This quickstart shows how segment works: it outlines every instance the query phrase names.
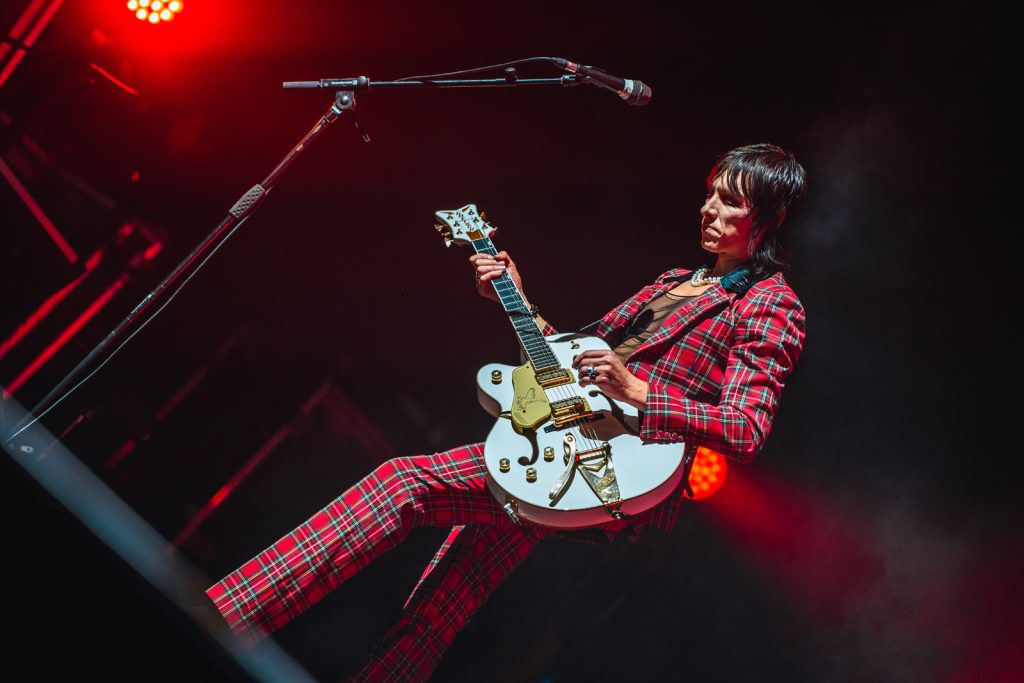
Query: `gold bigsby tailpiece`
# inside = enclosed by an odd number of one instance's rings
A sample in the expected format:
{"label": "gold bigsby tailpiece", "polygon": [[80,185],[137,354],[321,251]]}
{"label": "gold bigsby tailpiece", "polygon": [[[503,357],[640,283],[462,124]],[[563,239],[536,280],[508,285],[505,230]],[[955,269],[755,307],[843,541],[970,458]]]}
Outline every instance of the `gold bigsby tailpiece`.
{"label": "gold bigsby tailpiece", "polygon": [[611,446],[606,442],[597,448],[586,451],[576,452],[576,439],[572,433],[568,433],[563,437],[564,459],[567,467],[549,492],[550,506],[555,505],[562,498],[572,482],[573,475],[577,469],[611,516],[617,520],[624,516],[620,509],[622,502],[611,453]]}

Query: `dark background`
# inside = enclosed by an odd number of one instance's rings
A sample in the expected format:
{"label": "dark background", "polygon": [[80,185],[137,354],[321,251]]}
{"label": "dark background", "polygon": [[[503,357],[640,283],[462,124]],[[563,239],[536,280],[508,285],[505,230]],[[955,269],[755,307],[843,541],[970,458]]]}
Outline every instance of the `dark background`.
{"label": "dark background", "polygon": [[[367,146],[343,117],[303,155],[262,207],[151,325],[44,423],[163,535],[174,538],[203,504],[282,427],[291,431],[180,549],[214,580],[277,539],[389,455],[439,450],[483,438],[490,421],[476,404],[473,377],[483,363],[516,357],[501,311],[474,295],[466,251],[447,252],[431,227],[433,212],[474,202],[501,228],[495,242],[518,260],[529,297],[563,330],[586,325],[667,268],[699,264],[698,217],[706,174],[717,155],[737,145],[768,140],[793,150],[809,172],[810,197],[790,223],[793,263],[788,276],[808,310],[808,337],[767,446],[753,465],[732,466],[726,486],[712,499],[687,505],[675,530],[603,546],[544,543],[482,610],[441,662],[436,680],[580,681],[602,676],[632,680],[1009,680],[1021,670],[1020,503],[1001,438],[1011,405],[995,388],[1008,383],[1013,353],[996,355],[996,324],[1012,314],[996,303],[1017,193],[994,170],[992,15],[986,3],[800,8],[768,4],[685,7],[644,2],[565,5],[192,1],[171,25],[143,25],[121,3],[67,2],[0,93],[6,156],[80,254],[111,245],[118,226],[130,220],[164,246],[152,261],[133,266],[126,288],[15,395],[31,406],[205,235],[244,191],[263,178],[327,108],[329,93],[281,90],[280,81],[364,75],[381,80],[544,55],[574,59],[648,82],[656,93],[650,107],[632,108],[596,88],[366,93],[358,97],[359,118],[374,141]],[[44,676],[67,665],[119,679],[228,676],[170,609],[12,467],[4,472],[11,589],[4,598],[14,657]],[[445,531],[426,528],[280,633],[277,641],[319,680],[335,680],[354,668],[393,619]],[[3,184],[3,337],[77,274]],[[62,310],[0,363],[0,383],[8,383],[73,316]],[[159,409],[186,384],[194,388],[163,418]],[[7,3],[0,14],[7,29],[27,3]],[[88,64],[99,65],[139,93],[119,89]],[[302,403],[324,387],[323,401],[300,418]],[[44,161],[24,153],[26,136],[45,152]],[[130,440],[138,445],[115,464],[109,458]],[[520,75],[558,75],[534,66]]]}

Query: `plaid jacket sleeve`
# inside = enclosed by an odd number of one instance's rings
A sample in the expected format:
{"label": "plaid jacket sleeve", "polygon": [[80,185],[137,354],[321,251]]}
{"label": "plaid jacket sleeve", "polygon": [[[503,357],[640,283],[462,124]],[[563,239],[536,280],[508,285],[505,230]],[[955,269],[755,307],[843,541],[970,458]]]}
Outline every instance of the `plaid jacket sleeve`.
{"label": "plaid jacket sleeve", "polygon": [[642,412],[640,437],[646,441],[683,440],[705,446],[741,461],[749,461],[758,453],[768,435],[785,381],[798,360],[805,335],[805,313],[799,300],[788,286],[770,284],[753,287],[737,309],[733,339],[730,347],[718,405],[695,401],[665,378],[649,378],[647,401]]}

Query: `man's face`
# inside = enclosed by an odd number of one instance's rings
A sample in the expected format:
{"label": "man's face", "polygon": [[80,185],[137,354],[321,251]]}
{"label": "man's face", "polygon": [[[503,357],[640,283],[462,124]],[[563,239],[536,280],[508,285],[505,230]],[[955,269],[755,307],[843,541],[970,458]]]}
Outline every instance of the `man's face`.
{"label": "man's face", "polygon": [[[700,210],[701,218],[701,245],[706,251],[721,255],[726,255],[742,261],[748,259],[748,244],[754,221],[751,202],[743,194],[731,192],[725,182],[724,177],[720,175],[713,180],[708,190],[708,196]],[[741,177],[736,184],[742,186]]]}

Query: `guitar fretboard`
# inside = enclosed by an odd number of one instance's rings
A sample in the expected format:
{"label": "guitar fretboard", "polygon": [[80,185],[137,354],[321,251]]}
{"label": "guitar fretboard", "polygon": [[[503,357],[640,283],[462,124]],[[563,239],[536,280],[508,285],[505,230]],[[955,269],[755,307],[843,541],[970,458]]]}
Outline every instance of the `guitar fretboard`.
{"label": "guitar fretboard", "polygon": [[[558,367],[558,361],[548,345],[530,312],[525,300],[507,272],[491,281],[500,301],[509,317],[518,337],[521,347],[535,370]],[[495,256],[497,252],[490,238],[484,237],[470,241],[477,253]]]}

